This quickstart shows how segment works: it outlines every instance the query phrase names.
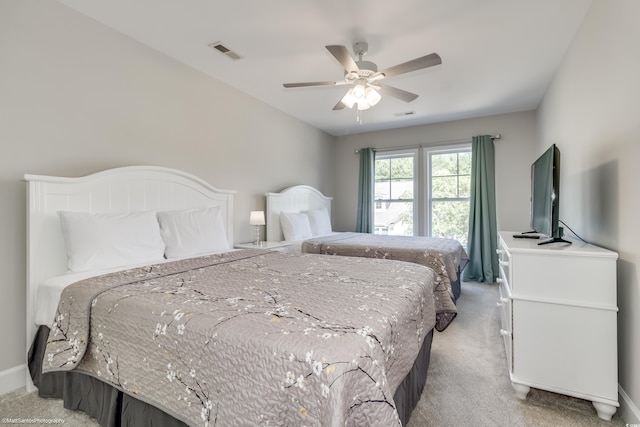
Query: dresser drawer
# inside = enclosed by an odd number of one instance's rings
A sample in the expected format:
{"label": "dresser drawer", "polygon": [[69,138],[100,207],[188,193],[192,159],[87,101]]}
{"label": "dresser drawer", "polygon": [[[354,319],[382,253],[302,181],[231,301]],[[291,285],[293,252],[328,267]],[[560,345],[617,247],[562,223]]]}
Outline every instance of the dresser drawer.
{"label": "dresser drawer", "polygon": [[501,326],[500,333],[503,338],[508,366],[509,372],[513,372],[513,345],[512,300],[506,281],[502,280],[499,280],[499,300],[497,303],[500,313],[501,319]]}
{"label": "dresser drawer", "polygon": [[498,248],[496,252],[498,256],[499,270],[499,276],[508,288],[511,289],[511,270],[512,272],[511,263],[511,254],[505,246],[503,241],[499,238],[498,244]]}

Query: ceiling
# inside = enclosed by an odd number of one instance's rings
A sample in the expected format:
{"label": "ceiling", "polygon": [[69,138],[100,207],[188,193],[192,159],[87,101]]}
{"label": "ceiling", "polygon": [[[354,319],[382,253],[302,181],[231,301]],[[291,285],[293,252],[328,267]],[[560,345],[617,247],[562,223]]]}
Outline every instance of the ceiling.
{"label": "ceiling", "polygon": [[[306,0],[108,0],[57,0],[102,23],[311,125],[335,136],[534,109],[538,106],[592,0]],[[344,69],[327,50],[325,45],[345,45],[353,55],[352,45],[357,41],[367,41],[369,48],[365,60],[375,62],[382,69],[435,52],[442,57],[442,65],[386,78],[383,83],[420,95],[415,101],[408,103],[386,96],[374,107],[361,113],[362,124],[357,122],[355,109],[331,110],[349,88],[345,85],[285,89],[282,83],[343,80]],[[235,61],[208,46],[218,41],[242,57]]]}

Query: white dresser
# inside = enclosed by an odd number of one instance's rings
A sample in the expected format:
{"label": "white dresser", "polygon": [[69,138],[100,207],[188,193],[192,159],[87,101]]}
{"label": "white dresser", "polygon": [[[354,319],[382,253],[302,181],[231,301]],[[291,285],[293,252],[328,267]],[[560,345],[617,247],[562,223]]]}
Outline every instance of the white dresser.
{"label": "white dresser", "polygon": [[518,397],[525,399],[531,387],[568,395],[592,401],[600,418],[610,420],[619,405],[618,400],[616,267],[617,253],[577,241],[570,245],[562,243],[539,245],[540,240],[513,238],[514,232],[500,232],[498,242],[500,299],[498,305],[501,311],[502,324],[500,332],[503,336],[511,381]]}

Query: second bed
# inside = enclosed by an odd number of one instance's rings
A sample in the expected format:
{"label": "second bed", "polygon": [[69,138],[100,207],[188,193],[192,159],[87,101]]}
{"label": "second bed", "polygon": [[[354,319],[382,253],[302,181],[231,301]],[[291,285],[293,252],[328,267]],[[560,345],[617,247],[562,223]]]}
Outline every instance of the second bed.
{"label": "second bed", "polygon": [[333,232],[330,217],[332,198],[326,196],[316,189],[304,184],[287,188],[279,193],[266,193],[266,206],[267,240],[275,242],[286,240],[290,242],[289,246],[294,251],[309,253],[399,260],[424,265],[431,268],[437,274],[436,294],[439,304],[449,308],[438,313],[436,330],[443,331],[458,313],[454,304],[461,292],[460,275],[468,260],[466,251],[458,240],[420,236],[405,236],[377,235],[365,233]]}

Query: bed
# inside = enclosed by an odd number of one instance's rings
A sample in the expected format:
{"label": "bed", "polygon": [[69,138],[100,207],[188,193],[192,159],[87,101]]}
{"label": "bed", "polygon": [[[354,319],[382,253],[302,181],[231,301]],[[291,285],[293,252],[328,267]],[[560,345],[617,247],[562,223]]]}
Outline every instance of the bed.
{"label": "bed", "polygon": [[[104,425],[400,425],[407,422],[425,384],[435,321],[435,273],[426,267],[395,261],[275,252],[255,249],[233,251],[233,191],[219,190],[192,175],[166,168],[144,166],[112,169],[77,179],[28,175],[27,337],[30,390],[35,386],[42,397],[63,398],[65,408],[83,410]],[[139,243],[147,246],[125,254],[126,258],[149,252],[129,266],[103,264],[117,256],[106,250],[97,257],[79,257],[87,251],[75,251],[100,238],[112,239],[120,230],[88,239],[69,230],[87,232],[86,218],[120,226],[127,220],[126,236],[155,232],[147,215],[151,211],[157,218],[164,248],[159,260],[151,233]],[[198,257],[179,245],[171,227],[186,211],[193,222],[195,214],[215,219],[214,235],[220,246],[198,248]],[[41,313],[55,300],[53,317]]]}
{"label": "bed", "polygon": [[337,233],[332,230],[330,217],[332,198],[326,196],[313,187],[305,185],[297,185],[285,189],[280,192],[266,194],[267,241],[290,240],[290,248],[307,253],[314,253],[349,256],[358,256],[402,260],[426,265],[435,270],[441,283],[442,298],[448,292],[456,302],[461,291],[460,279],[462,270],[468,261],[467,253],[458,240],[417,236],[404,236],[376,235],[365,233]]}

